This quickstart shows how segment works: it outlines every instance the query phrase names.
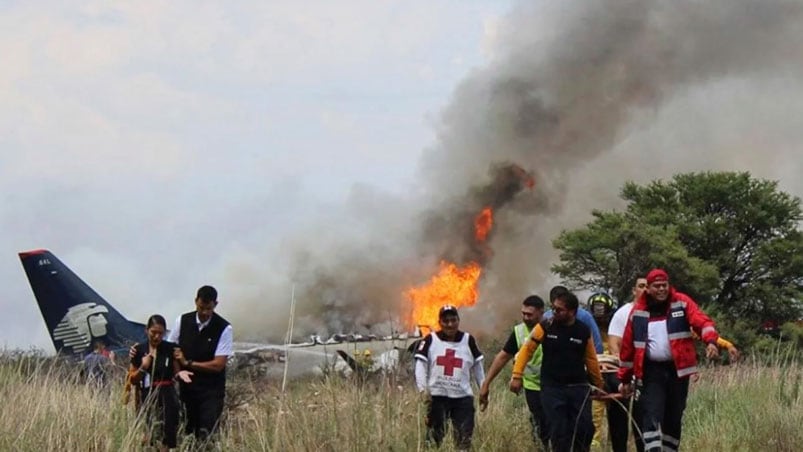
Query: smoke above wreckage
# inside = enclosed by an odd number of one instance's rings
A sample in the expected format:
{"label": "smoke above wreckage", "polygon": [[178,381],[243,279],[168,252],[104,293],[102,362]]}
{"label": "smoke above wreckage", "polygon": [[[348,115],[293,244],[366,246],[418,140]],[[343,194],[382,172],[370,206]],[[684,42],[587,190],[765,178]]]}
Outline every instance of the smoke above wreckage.
{"label": "smoke above wreckage", "polygon": [[[437,140],[422,158],[420,191],[408,199],[389,199],[359,212],[367,227],[362,235],[339,239],[338,245],[296,249],[292,275],[306,275],[297,283],[300,323],[311,331],[405,330],[415,308],[407,294],[432,282],[443,270],[442,261],[464,270],[473,261],[481,270],[477,278],[474,312],[483,314],[483,327],[495,328],[494,322],[514,319],[518,301],[535,290],[543,295],[553,254],[550,243],[557,232],[583,221],[591,208],[609,208],[592,202],[593,195],[568,198],[584,186],[597,187],[577,175],[608,182],[613,199],[631,165],[655,171],[647,162],[621,162],[596,173],[584,167],[610,153],[641,124],[665,104],[701,86],[728,80],[765,80],[782,75],[800,77],[803,65],[803,2],[730,0],[660,2],[658,1],[523,2],[498,25],[493,57],[486,67],[472,71],[458,87],[436,126]],[[492,227],[483,240],[477,240],[475,221],[487,206],[491,208]],[[517,171],[538,183],[522,193],[524,185]],[[667,169],[690,166],[664,158]],[[648,161],[651,155],[648,149],[641,154]],[[707,151],[698,149],[693,161]]]}
{"label": "smoke above wreckage", "polygon": [[[493,212],[503,207],[525,188],[533,188],[535,183],[531,175],[513,163],[492,168],[492,182],[474,191],[467,197],[471,202],[454,211],[435,211],[431,213],[430,222],[432,234],[423,234],[427,239],[436,239],[432,246],[444,245],[440,253],[442,257],[437,274],[427,283],[404,291],[405,299],[410,302],[412,311],[407,322],[408,327],[420,326],[426,331],[437,326],[439,307],[449,304],[459,307],[472,306],[477,302],[479,281],[485,266],[493,256],[488,241],[493,230]],[[436,234],[440,231],[451,231],[452,234]]]}
{"label": "smoke above wreckage", "polygon": [[437,311],[445,303],[469,307],[477,302],[482,271],[494,254],[488,243],[493,235],[493,212],[503,208],[518,196],[528,196],[535,183],[531,175],[516,164],[495,164],[483,179],[487,182],[470,189],[447,208],[417,213],[415,221],[419,228],[412,242],[419,248],[410,248],[409,253],[397,259],[390,253],[384,253],[376,247],[390,247],[403,238],[383,237],[384,245],[368,246],[364,250],[341,249],[338,260],[317,260],[307,257],[298,273],[299,305],[299,324],[306,333],[330,334],[348,332],[383,335],[413,331],[416,327],[431,328],[437,324]]}

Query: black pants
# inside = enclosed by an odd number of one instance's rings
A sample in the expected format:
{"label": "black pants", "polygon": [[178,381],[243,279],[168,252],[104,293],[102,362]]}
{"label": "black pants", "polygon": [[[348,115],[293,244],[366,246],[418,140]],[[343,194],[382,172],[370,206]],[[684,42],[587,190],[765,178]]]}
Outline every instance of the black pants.
{"label": "black pants", "polygon": [[546,423],[547,418],[545,417],[541,399],[541,395],[539,390],[525,389],[525,394],[526,400],[531,416],[530,418],[533,430],[533,440],[542,444],[544,450],[548,450],[549,432]]}
{"label": "black pants", "polygon": [[215,388],[199,387],[191,385],[183,385],[181,389],[181,399],[184,404],[186,419],[185,432],[189,435],[194,435],[197,440],[201,441],[205,441],[217,430],[224,405],[225,388]]}
{"label": "black pants", "polygon": [[[638,401],[633,401],[633,408],[632,412],[628,412],[630,405],[632,399],[626,399],[607,401],[607,417],[609,436],[613,452],[627,452],[628,432],[628,426],[632,431],[636,446],[638,452],[644,452],[644,447],[643,442],[637,426],[640,425],[640,416],[638,410]],[[619,381],[615,373],[603,373],[606,391],[610,393],[618,392]],[[630,418],[630,426],[627,425]]]}
{"label": "black pants", "polygon": [[551,445],[553,452],[588,451],[592,442],[594,431],[591,409],[590,388],[588,384],[583,385],[576,385],[558,386],[546,385],[542,386],[541,397],[544,412],[549,414],[548,426]]}
{"label": "black pants", "polygon": [[474,427],[475,410],[473,397],[451,398],[443,396],[433,396],[429,407],[428,416],[428,425],[432,438],[439,447],[441,445],[445,434],[445,424],[447,419],[451,419],[457,449],[466,449],[470,448]]}
{"label": "black pants", "polygon": [[689,382],[688,377],[678,378],[673,362],[652,362],[645,359],[640,401],[642,420],[642,431],[646,451],[677,451],[679,447],[681,436],[682,416],[685,409]]}
{"label": "black pants", "polygon": [[169,448],[175,448],[177,445],[177,433],[179,418],[179,402],[177,393],[173,386],[163,386],[159,387],[142,389],[142,403],[139,409],[145,411],[146,423],[151,444],[155,445],[157,441]]}

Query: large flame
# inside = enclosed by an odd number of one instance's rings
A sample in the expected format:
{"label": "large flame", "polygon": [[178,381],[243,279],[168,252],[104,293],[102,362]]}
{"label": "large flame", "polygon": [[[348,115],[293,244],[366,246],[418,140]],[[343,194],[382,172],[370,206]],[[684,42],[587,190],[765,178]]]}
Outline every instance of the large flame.
{"label": "large flame", "polygon": [[482,271],[477,263],[472,262],[465,266],[460,267],[453,263],[441,261],[439,271],[426,285],[411,288],[405,291],[405,295],[413,304],[412,320],[415,325],[425,329],[433,329],[438,323],[438,313],[440,308],[445,305],[453,305],[458,307],[475,305],[478,295],[477,283]]}
{"label": "large flame", "polygon": [[[441,261],[439,271],[427,284],[407,289],[404,294],[412,303],[411,326],[417,326],[423,329],[425,333],[434,328],[438,323],[438,314],[441,307],[445,305],[452,305],[458,307],[473,306],[478,298],[478,282],[483,270],[478,263],[473,261],[461,266],[451,262]],[[493,210],[486,206],[474,220],[476,242],[482,243],[486,240],[493,226]]]}

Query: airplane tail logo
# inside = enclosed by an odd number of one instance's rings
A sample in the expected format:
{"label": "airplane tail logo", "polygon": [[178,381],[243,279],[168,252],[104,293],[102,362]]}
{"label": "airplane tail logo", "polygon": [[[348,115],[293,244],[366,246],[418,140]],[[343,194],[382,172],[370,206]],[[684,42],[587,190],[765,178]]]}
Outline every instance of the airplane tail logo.
{"label": "airplane tail logo", "polygon": [[84,354],[89,352],[93,341],[101,338],[109,349],[127,349],[131,344],[145,341],[145,325],[127,320],[104,299],[50,252],[45,249],[18,253],[56,350],[59,354]]}
{"label": "airplane tail logo", "polygon": [[83,303],[69,308],[67,313],[51,332],[52,337],[54,341],[61,341],[63,346],[71,347],[75,353],[81,353],[87,352],[93,339],[107,336],[107,330],[106,326],[108,323],[103,313],[108,313],[108,309],[103,306],[99,306],[94,303]]}

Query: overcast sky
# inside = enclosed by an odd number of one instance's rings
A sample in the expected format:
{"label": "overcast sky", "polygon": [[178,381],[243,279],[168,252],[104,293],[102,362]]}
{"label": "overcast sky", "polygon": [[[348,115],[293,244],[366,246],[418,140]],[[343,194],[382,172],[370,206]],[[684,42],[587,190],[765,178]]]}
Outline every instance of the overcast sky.
{"label": "overcast sky", "polygon": [[[234,307],[239,297],[264,300],[265,306],[283,306],[291,298],[280,256],[288,244],[364,227],[355,204],[412,203],[427,197],[434,178],[446,179],[456,160],[433,171],[434,160],[423,155],[439,146],[439,124],[465,80],[495,64],[518,39],[534,43],[533,53],[567,46],[547,38],[559,34],[558,20],[533,22],[533,29],[545,31],[535,37],[510,11],[514,2],[341,1],[333,2],[90,1],[77,3],[8,1],[0,3],[0,275],[4,313],[0,325],[0,346],[53,348],[16,254],[21,251],[47,247],[129,318],[140,321],[157,312],[171,318],[191,308],[195,289],[206,282],[219,287],[222,315],[238,319]],[[724,77],[715,70],[678,89],[617,129],[610,152],[589,154],[584,162],[567,168],[577,177],[566,188],[577,209],[564,210],[547,229],[555,232],[587,220],[587,207],[615,207],[621,180],[667,177],[677,170],[736,169],[779,180],[783,189],[801,196],[800,174],[803,104],[799,67],[774,70],[770,64],[764,73]],[[564,11],[540,10],[537,1],[525,11],[537,18],[561,18]],[[490,285],[504,274],[505,254],[501,252],[489,275]],[[535,272],[544,275],[553,256],[545,250]],[[466,190],[457,176],[455,192]]]}
{"label": "overcast sky", "polygon": [[[379,1],[288,2],[13,2],[0,2],[0,185],[0,283],[4,289],[0,343],[10,347],[35,346],[53,350],[16,253],[27,249],[48,248],[130,318],[141,321],[155,311],[171,317],[191,307],[195,289],[206,281],[219,286],[224,316],[229,292],[224,276],[227,256],[260,241],[278,245],[289,229],[324,210],[336,210],[356,184],[364,184],[389,193],[412,191],[421,151],[433,141],[432,118],[445,104],[458,81],[491,52],[495,25],[508,2],[383,2]],[[289,299],[291,293],[276,293],[276,298]]]}

